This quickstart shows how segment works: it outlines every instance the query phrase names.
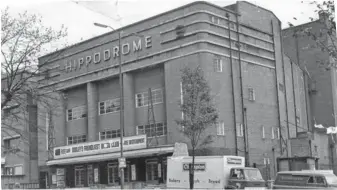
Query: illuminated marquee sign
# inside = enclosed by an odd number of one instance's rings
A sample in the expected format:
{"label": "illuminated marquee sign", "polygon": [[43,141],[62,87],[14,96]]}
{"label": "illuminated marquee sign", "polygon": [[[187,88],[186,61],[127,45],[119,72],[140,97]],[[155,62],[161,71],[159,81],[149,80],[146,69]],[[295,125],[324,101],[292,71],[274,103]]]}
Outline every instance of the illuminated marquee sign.
{"label": "illuminated marquee sign", "polygon": [[[66,158],[70,157],[83,156],[105,153],[116,152],[120,151],[120,138],[115,138],[108,140],[91,142],[78,144],[59,147],[54,148],[54,159]],[[123,142],[124,140],[123,149],[126,150],[130,150],[146,148],[146,135],[138,135],[140,136],[124,137]]]}
{"label": "illuminated marquee sign", "polygon": [[[106,62],[110,60],[111,58],[116,59],[120,55],[120,51],[122,55],[126,55],[130,53],[131,52],[136,52],[140,51],[144,48],[142,44],[142,39],[140,39],[132,41],[132,43],[122,43],[121,46],[121,52],[119,49],[119,46],[117,45],[99,52],[94,52],[93,54],[83,57],[79,57],[81,58],[70,60],[66,60],[65,64],[64,71],[68,73],[80,70],[85,67],[88,67],[93,64],[98,64],[102,62],[102,61]],[[151,36],[145,36],[143,42],[144,40],[144,45],[146,49],[152,47],[152,40]]]}

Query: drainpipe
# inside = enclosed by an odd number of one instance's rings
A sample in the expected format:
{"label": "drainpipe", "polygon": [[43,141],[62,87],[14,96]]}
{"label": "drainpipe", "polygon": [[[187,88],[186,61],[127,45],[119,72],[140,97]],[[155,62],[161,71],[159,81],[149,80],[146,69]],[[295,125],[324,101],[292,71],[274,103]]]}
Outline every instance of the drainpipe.
{"label": "drainpipe", "polygon": [[[249,159],[249,150],[247,142],[248,142],[248,133],[247,118],[245,117],[246,111],[246,109],[244,105],[243,86],[242,70],[241,53],[240,49],[241,47],[240,38],[239,27],[240,25],[238,16],[239,16],[238,12],[239,8],[239,4],[237,2],[236,4],[236,14],[237,12],[236,19],[236,26],[237,32],[236,30],[237,36],[237,40],[238,46],[237,44],[238,52],[239,70],[240,89],[241,99],[241,110],[243,127],[244,139],[245,147],[245,151],[246,163],[250,164]],[[247,136],[246,134],[247,132]]]}
{"label": "drainpipe", "polygon": [[238,145],[237,140],[236,119],[235,102],[234,86],[233,69],[232,53],[231,38],[230,21],[230,16],[227,12],[226,15],[227,20],[228,18],[228,23],[229,39],[229,43],[230,61],[231,79],[232,98],[233,114],[234,131],[235,133],[235,154],[238,155]]}
{"label": "drainpipe", "polygon": [[246,124],[246,125],[243,125],[244,140],[245,146],[245,153],[246,163],[246,167],[249,167],[250,165],[249,154],[248,149],[249,151],[249,143],[247,143],[248,141],[248,135],[249,133],[247,132],[247,108],[244,108],[244,120]]}
{"label": "drainpipe", "polygon": [[273,36],[274,53],[275,61],[275,77],[276,91],[277,105],[278,119],[279,129],[279,133],[281,138],[279,140],[279,144],[281,153],[281,157],[283,153],[282,146],[282,133],[281,126],[280,111],[279,98],[278,81],[277,69],[276,60],[275,42],[275,38],[273,22],[271,19],[271,28]]}
{"label": "drainpipe", "polygon": [[[294,83],[293,68],[292,69],[292,73],[293,85],[293,89],[294,103],[295,113],[294,111],[295,115],[295,119],[296,133],[296,138],[298,135],[298,130],[297,115],[297,110],[296,103],[295,90]],[[298,45],[299,47],[298,43],[297,34],[295,33],[295,42],[296,52],[297,64],[299,67],[299,54],[298,47],[299,49]]]}

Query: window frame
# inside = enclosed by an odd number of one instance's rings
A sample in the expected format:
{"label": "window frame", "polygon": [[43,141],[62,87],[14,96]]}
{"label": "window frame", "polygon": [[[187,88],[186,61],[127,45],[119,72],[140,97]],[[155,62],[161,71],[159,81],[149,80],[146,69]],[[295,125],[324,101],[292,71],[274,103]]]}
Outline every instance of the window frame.
{"label": "window frame", "polygon": [[[109,162],[108,164],[107,162],[108,176],[107,174],[108,179],[107,180],[109,185],[112,185],[117,184],[119,179],[118,179],[120,176],[118,162]],[[128,161],[126,162],[127,166],[124,170],[124,180],[125,182],[129,182],[131,181],[130,172],[130,165]],[[115,179],[114,180],[115,176],[114,174],[113,176],[113,182],[110,181],[110,175],[111,175],[109,171],[110,168],[114,170],[111,170],[114,172],[116,168],[117,170],[117,179]],[[117,180],[117,183],[116,181]]]}
{"label": "window frame", "polygon": [[225,129],[224,122],[222,121],[216,123],[217,132],[217,136],[225,136],[226,132],[225,134]]}
{"label": "window frame", "polygon": [[265,126],[262,126],[262,139],[263,139],[267,138],[265,136]]}
{"label": "window frame", "polygon": [[[152,130],[154,134],[156,131],[157,133],[158,134],[158,130],[156,130],[151,129],[151,126],[152,128],[153,124],[148,125],[150,124],[138,125],[136,127],[136,134],[139,135],[146,134],[147,136],[147,138],[152,138],[166,136],[167,134],[167,123],[165,122],[157,122],[155,125],[156,128],[158,128],[158,124],[162,124],[163,133],[162,135],[152,135]],[[146,133],[146,127],[149,126],[150,128],[151,134],[151,136]],[[142,133],[138,132],[142,130],[143,131]],[[139,129],[141,127],[144,129]]]}
{"label": "window frame", "polygon": [[[107,130],[99,132],[99,140],[106,140],[108,139],[119,138],[121,134],[120,129],[110,129],[108,130]],[[111,132],[111,138],[108,138],[107,136],[107,132]],[[104,139],[102,139],[102,133],[106,133],[103,135],[105,136]],[[113,135],[114,134],[117,136],[113,137]]]}
{"label": "window frame", "polygon": [[236,136],[239,137],[243,137],[244,136],[243,129],[243,124],[239,124],[239,126],[237,123],[236,130]]}
{"label": "window frame", "polygon": [[215,57],[213,60],[213,68],[214,72],[223,72],[223,59],[222,61],[221,57]]}
{"label": "window frame", "polygon": [[[120,106],[121,106],[120,102],[120,98],[113,98],[115,99],[110,99],[98,102],[98,115],[103,115],[107,114],[116,113],[120,112]],[[101,113],[101,103],[105,104],[103,105],[104,113]],[[119,102],[119,105],[112,108],[109,107],[113,105],[114,105]],[[116,109],[114,112],[113,110],[108,112],[107,110],[110,108],[111,109],[116,108]],[[108,103],[111,103],[109,106]]]}
{"label": "window frame", "polygon": [[248,100],[252,102],[256,100],[255,91],[253,87],[249,87],[248,90]]}
{"label": "window frame", "polygon": [[[135,104],[136,108],[145,107],[149,106],[150,104],[148,91],[144,91],[135,94]],[[152,99],[153,105],[160,104],[164,102],[164,99],[163,88],[154,88],[156,89],[151,89],[152,97]],[[161,94],[161,96],[159,96],[155,93],[160,92]],[[139,99],[140,99],[142,103],[140,106],[139,103]],[[138,97],[139,94],[142,97]],[[147,96],[144,95],[148,94],[147,95]],[[159,100],[161,101],[156,101]],[[146,105],[145,103],[146,101]]]}
{"label": "window frame", "polygon": [[[159,176],[158,167],[158,160],[147,160],[145,165],[145,169],[146,181],[154,181],[158,180]],[[149,172],[148,169],[149,167],[147,166],[151,166],[151,179],[149,179],[148,172]],[[156,173],[157,175],[157,176],[155,175]]]}
{"label": "window frame", "polygon": [[[85,169],[84,165],[77,165],[79,166],[75,166],[74,169],[74,177],[75,187],[83,187],[86,179],[85,173]],[[76,173],[78,170],[80,173],[79,177],[80,179],[81,184],[77,184]],[[82,178],[83,176],[83,180]]]}
{"label": "window frame", "polygon": [[[78,106],[68,109],[67,108],[66,114],[66,118],[67,122],[77,120],[82,119],[87,117],[87,106],[85,105],[81,105],[83,106]],[[81,116],[75,118],[74,116],[74,112],[76,113],[80,112],[82,114],[78,114]],[[71,110],[71,120],[69,117],[69,113]],[[81,109],[82,110],[77,110],[77,109]]]}
{"label": "window frame", "polygon": [[[79,135],[67,137],[67,145],[71,145],[84,143],[87,142],[87,135],[85,134],[81,135]],[[69,138],[72,138],[71,142],[73,143],[69,143]],[[76,139],[76,143],[74,143],[74,138],[77,138],[78,138],[78,139]],[[81,142],[79,142],[79,139],[80,138],[82,139],[80,140]],[[84,139],[86,140],[83,140]]]}

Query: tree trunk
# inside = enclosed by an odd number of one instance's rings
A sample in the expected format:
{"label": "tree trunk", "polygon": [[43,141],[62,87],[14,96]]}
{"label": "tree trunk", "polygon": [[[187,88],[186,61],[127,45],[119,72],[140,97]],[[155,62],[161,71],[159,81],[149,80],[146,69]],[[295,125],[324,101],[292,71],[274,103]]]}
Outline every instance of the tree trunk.
{"label": "tree trunk", "polygon": [[195,150],[193,146],[192,151],[192,164],[190,164],[189,169],[189,175],[190,189],[193,189],[194,187],[194,172],[195,156]]}

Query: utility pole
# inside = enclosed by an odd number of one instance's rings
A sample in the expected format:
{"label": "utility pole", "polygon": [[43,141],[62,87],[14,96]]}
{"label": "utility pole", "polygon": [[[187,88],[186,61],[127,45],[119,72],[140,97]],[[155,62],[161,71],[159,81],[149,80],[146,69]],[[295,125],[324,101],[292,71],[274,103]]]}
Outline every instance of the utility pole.
{"label": "utility pole", "polygon": [[[124,126],[124,103],[123,84],[122,65],[122,54],[121,39],[121,35],[122,31],[118,31],[118,43],[119,53],[118,57],[119,67],[119,77],[120,97],[120,158],[119,162],[120,174],[120,181],[121,189],[124,189],[124,175],[125,159],[123,153],[123,146]],[[110,26],[98,23],[94,23],[94,25],[100,27],[105,28],[109,28],[113,30],[113,31],[117,31],[115,29]],[[122,165],[121,162],[124,162]]]}

